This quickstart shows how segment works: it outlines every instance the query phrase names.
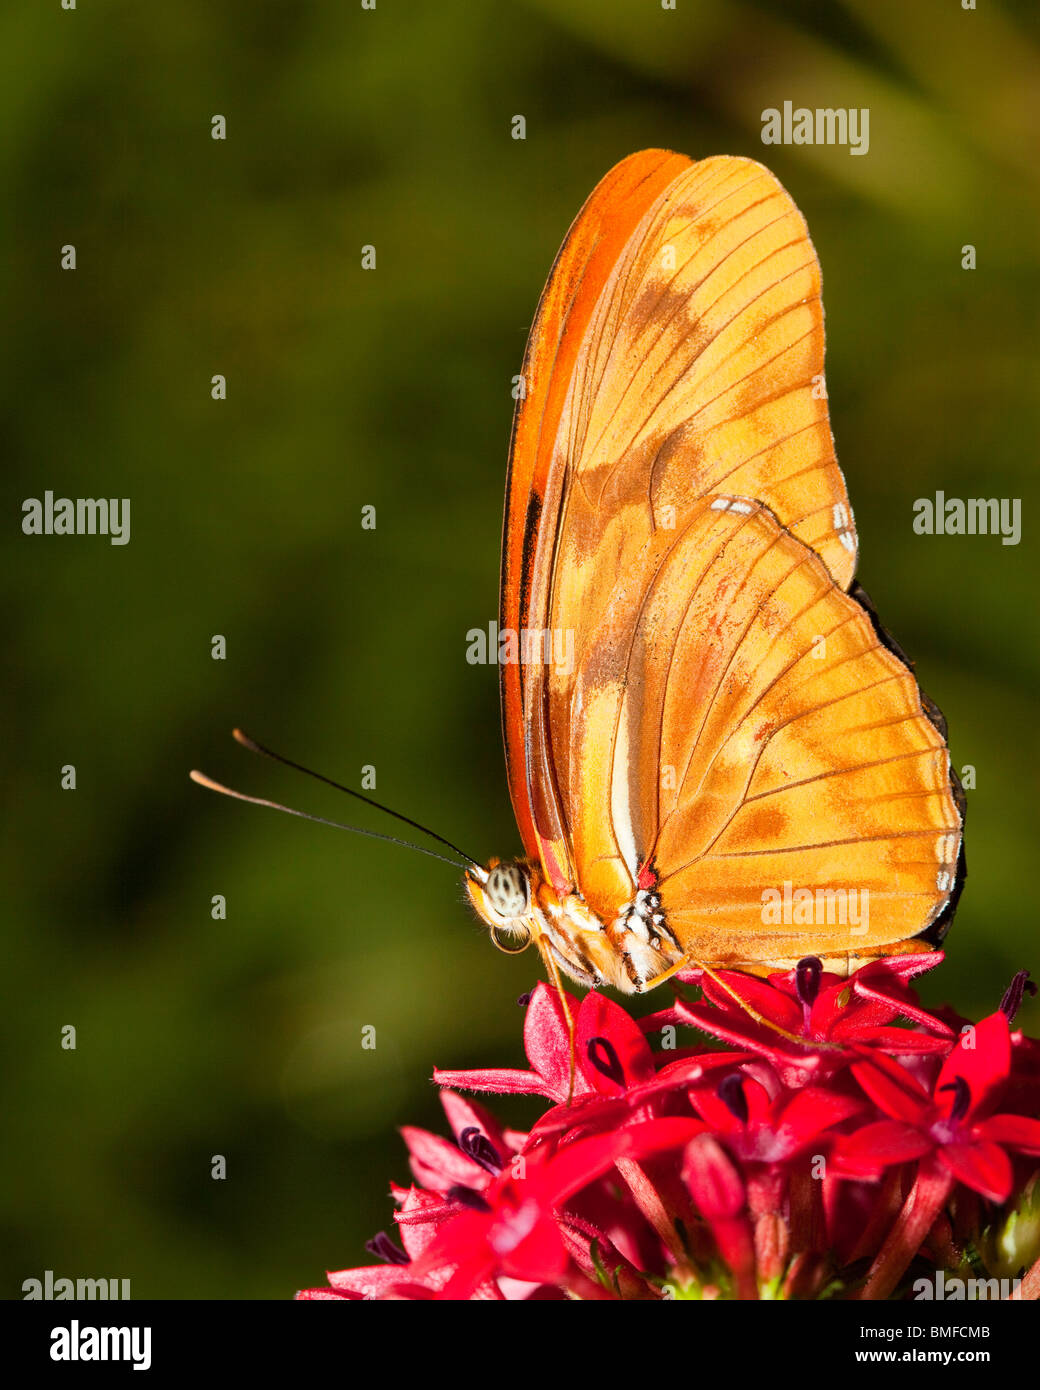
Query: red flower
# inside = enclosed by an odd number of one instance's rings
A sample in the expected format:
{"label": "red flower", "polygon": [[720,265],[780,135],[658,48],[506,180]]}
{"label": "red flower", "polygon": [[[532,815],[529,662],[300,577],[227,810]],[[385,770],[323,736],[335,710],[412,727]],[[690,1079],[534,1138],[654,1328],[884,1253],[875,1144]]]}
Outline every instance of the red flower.
{"label": "red flower", "polygon": [[935,1154],[938,1164],[966,1186],[993,1202],[1005,1202],[1013,1186],[1013,1171],[1005,1147],[1040,1156],[1040,1120],[1016,1114],[992,1114],[996,1094],[1011,1072],[1011,1037],[1006,1015],[998,1010],[962,1036],[943,1064],[930,1094],[903,1066],[883,1056],[853,1064],[852,1071],[859,1085],[887,1117],[839,1140],[834,1157],[834,1171],[847,1177],[876,1178],[886,1167]]}
{"label": "red flower", "polygon": [[455,1270],[443,1291],[444,1298],[468,1297],[476,1287],[499,1273],[527,1281],[552,1281],[562,1276],[569,1258],[556,1218],[556,1209],[622,1158],[639,1158],[666,1149],[680,1147],[703,1128],[694,1120],[664,1120],[640,1123],[613,1134],[575,1142],[520,1177],[504,1176],[493,1185],[483,1209],[468,1212],[445,1227],[435,1238],[416,1265],[421,1273],[451,1264]]}
{"label": "red flower", "polygon": [[750,1164],[782,1164],[803,1152],[827,1130],[865,1108],[862,1100],[819,1088],[809,1086],[794,1094],[779,1088],[774,1096],[757,1080],[733,1072],[716,1087],[697,1085],[690,1090],[693,1105],[712,1131],[735,1157]]}
{"label": "red flower", "polygon": [[[526,1010],[524,1028],[524,1047],[531,1069],[495,1068],[459,1072],[434,1069],[434,1080],[440,1085],[503,1094],[535,1094],[566,1103],[571,1083],[569,1036],[560,1000],[556,992],[540,983],[533,992]],[[592,1089],[581,1074],[574,1077],[574,1096],[578,1097]],[[568,1004],[575,1002],[568,997]]]}
{"label": "red flower", "polygon": [[409,1150],[413,1176],[422,1187],[445,1194],[458,1187],[482,1191],[502,1168],[511,1153],[518,1150],[525,1136],[512,1134],[504,1129],[493,1115],[483,1107],[445,1089],[440,1097],[454,1136],[453,1142],[418,1128],[406,1126],[400,1130]]}
{"label": "red flower", "polygon": [[[865,1048],[897,1055],[944,1055],[954,1043],[950,1025],[922,1010],[907,980],[934,967],[944,958],[941,951],[889,958],[868,963],[847,978],[824,972],[818,958],[808,957],[793,970],[769,976],[768,981],[733,971],[718,971],[716,980],[704,974],[700,981],[706,1003],[694,1004],[679,999],[674,1007],[677,1020],[770,1059],[786,1084],[797,1086],[826,1076],[846,1065],[855,1049]],[[900,1016],[918,1025],[917,1031],[891,1026]]]}
{"label": "red flower", "polygon": [[[595,992],[566,1005],[576,1024],[572,1043],[562,996],[543,984],[532,995],[523,1030],[529,1068],[434,1073],[440,1085],[542,1096],[551,1102],[527,1134],[509,1130],[484,1108],[446,1088],[441,1095],[453,1139],[405,1127],[415,1186],[393,1189],[400,1246],[382,1232],[367,1247],[383,1264],[331,1273],[328,1287],[301,1292],[304,1299],[566,1299],[891,1297],[913,1260],[955,1270],[970,1245],[976,1270],[986,1254],[1024,1270],[1023,1295],[1040,1298],[1040,1225],[1035,1210],[1040,1170],[1040,1044],[1009,1027],[1029,982],[1019,973],[997,1011],[973,1028],[952,1011],[925,1012],[908,981],[940,958],[920,955],[871,963],[845,981],[826,973],[813,957],[765,982],[729,970],[706,980],[701,1004],[683,1000],[638,1023],[618,1004]],[[649,1035],[687,1024],[738,1046],[727,1052],[689,1046],[652,1051]]]}
{"label": "red flower", "polygon": [[[637,1115],[672,1113],[692,1114],[686,1098],[690,1083],[712,1073],[752,1059],[748,1052],[707,1052],[691,1058],[683,1054],[656,1070],[656,1060],[643,1031],[656,1030],[670,1013],[635,1022],[620,1006],[597,992],[590,992],[580,1004],[570,996],[564,996],[576,1022],[574,1058],[576,1066],[572,1100],[566,1101],[570,1079],[570,1038],[560,996],[546,984],[538,984],[530,999],[524,1031],[525,1048],[532,1063],[532,1072],[497,1069],[493,1071],[433,1071],[438,1084],[481,1090],[539,1093],[560,1101],[537,1122],[528,1138],[531,1145],[564,1133],[572,1138],[610,1131],[617,1125]],[[668,1095],[681,1096],[681,1105],[668,1104]]]}

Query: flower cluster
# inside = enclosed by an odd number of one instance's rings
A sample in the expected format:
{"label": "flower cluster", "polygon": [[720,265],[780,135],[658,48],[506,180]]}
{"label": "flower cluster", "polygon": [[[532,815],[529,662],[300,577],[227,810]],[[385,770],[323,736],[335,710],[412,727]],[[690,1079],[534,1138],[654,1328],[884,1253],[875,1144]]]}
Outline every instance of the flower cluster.
{"label": "flower cluster", "polygon": [[[996,1011],[973,1025],[949,1010],[924,1011],[909,982],[943,958],[935,952],[877,960],[844,979],[827,973],[813,956],[766,981],[733,971],[683,977],[700,984],[701,998],[690,1003],[678,989],[668,1009],[637,1021],[599,992],[567,1003],[576,1025],[570,1030],[559,993],[543,984],[527,999],[524,1038],[529,1068],[434,1073],[453,1139],[405,1128],[414,1184],[393,1190],[400,1245],[383,1232],[366,1247],[381,1263],[328,1274],[329,1287],[304,1290],[298,1298],[400,1299],[911,1298],[916,1278],[1002,1280],[1013,1297],[1040,1298],[1040,1044],[1012,1026],[1025,989],[1036,990],[1021,971]],[[460,1090],[542,1096],[550,1105],[528,1132],[510,1131]]]}

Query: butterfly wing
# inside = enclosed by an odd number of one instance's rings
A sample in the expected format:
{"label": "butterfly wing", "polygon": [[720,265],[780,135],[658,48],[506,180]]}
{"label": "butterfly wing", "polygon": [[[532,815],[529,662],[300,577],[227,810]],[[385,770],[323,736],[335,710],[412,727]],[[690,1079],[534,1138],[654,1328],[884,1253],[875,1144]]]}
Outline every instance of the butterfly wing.
{"label": "butterfly wing", "polygon": [[710,496],[694,504],[680,529],[651,537],[626,576],[619,581],[576,675],[571,698],[571,763],[587,794],[568,805],[575,861],[583,866],[581,888],[592,909],[608,924],[632,897],[640,868],[652,865],[667,923],[686,951],[700,961],[735,964],[881,947],[915,936],[941,913],[954,886],[961,829],[944,738],[925,713],[913,674],[880,640],[869,613],[837,585],[817,554],[784,530],[766,506],[746,499]]}
{"label": "butterfly wing", "polygon": [[[624,160],[604,177],[576,218],[554,263],[530,332],[523,367],[524,394],[518,402],[513,425],[503,533],[500,628],[510,634],[547,631],[555,567],[555,543],[574,469],[562,426],[578,356],[583,350],[600,296],[646,212],[690,165],[685,157],[662,151],[647,151]],[[510,791],[520,832],[529,857],[541,860],[546,877],[561,893],[574,881],[548,727],[548,672],[543,663],[504,660],[500,665],[503,734]]]}
{"label": "butterfly wing", "polygon": [[[682,155],[650,149],[625,159],[605,176],[576,218],[553,267],[530,334],[523,372],[526,391],[514,419],[503,543],[501,626],[504,632],[570,635],[580,649],[614,582],[650,534],[706,492],[723,488],[763,499],[792,531],[819,551],[844,588],[852,578],[856,555],[851,510],[834,453],[823,386],[823,323],[819,267],[803,218],[770,172],[750,160],[721,157],[694,163]],[[565,750],[553,746],[549,721],[559,721],[569,682],[551,680],[545,663],[506,660],[501,667],[503,728],[511,793],[524,845],[559,890],[573,879],[561,802],[571,794]]]}
{"label": "butterfly wing", "polygon": [[[738,711],[703,683],[714,656],[674,625],[692,600],[690,573],[700,554],[690,538],[728,514],[709,505],[721,495],[752,499],[753,534],[775,531],[743,593],[770,579],[779,557],[812,568],[829,618],[868,642],[871,620],[847,593],[855,568],[856,534],[827,419],[819,267],[802,217],[774,176],[753,161],[723,157],[695,163],[664,151],[646,151],[620,163],[597,187],[574,223],[544,291],[524,362],[526,393],[515,418],[503,548],[501,627],[519,637],[520,659],[502,666],[503,721],[511,792],[525,846],[560,894],[576,884],[604,922],[632,897],[638,871],[650,858],[670,881],[667,898],[679,928],[715,959],[731,959],[739,935],[762,916],[755,885],[798,879],[829,885],[839,863],[846,887],[856,878],[857,842],[872,843],[875,891],[895,893],[891,909],[871,918],[870,941],[901,939],[933,917],[949,855],[937,869],[938,834],[960,836],[943,741],[923,711],[912,675],[874,636],[833,681],[834,713],[804,711],[796,731],[815,730],[800,761],[778,726],[754,788],[720,783],[743,736],[760,722],[728,728]],[[928,774],[907,773],[905,790],[920,806],[876,825],[841,802],[859,786],[838,750],[856,743],[870,710],[897,732],[878,736],[877,767],[920,756]],[[744,613],[721,563],[713,608],[700,616],[720,632]],[[924,860],[902,862],[898,841],[932,839],[932,886],[924,885]],[[772,657],[803,658],[795,643],[819,635],[793,619]],[[790,804],[762,782],[783,744]],[[657,768],[683,768],[671,803],[658,785]],[[765,830],[783,817],[792,837],[783,858]],[[894,771],[874,774],[895,806],[903,787]],[[806,831],[820,809],[829,839]],[[727,750],[698,773],[715,739]],[[826,722],[850,718],[846,743]],[[742,549],[724,546],[738,573]],[[657,615],[651,629],[642,625],[649,605]],[[683,743],[703,720],[696,746]],[[671,629],[660,605],[673,605]],[[713,823],[719,844],[704,838]]]}

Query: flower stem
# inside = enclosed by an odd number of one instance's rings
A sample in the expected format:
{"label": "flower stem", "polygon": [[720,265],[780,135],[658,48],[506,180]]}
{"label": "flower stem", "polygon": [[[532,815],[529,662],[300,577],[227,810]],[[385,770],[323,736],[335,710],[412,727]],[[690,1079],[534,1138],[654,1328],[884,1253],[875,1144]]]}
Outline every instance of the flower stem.
{"label": "flower stem", "polygon": [[688,1257],[676,1230],[674,1222],[666,1208],[657,1189],[639,1163],[630,1159],[618,1158],[615,1165],[619,1173],[627,1184],[642,1214],[654,1229],[668,1250],[674,1262],[677,1273],[683,1278],[692,1278],[693,1272],[689,1264]]}
{"label": "flower stem", "polygon": [[861,1300],[883,1300],[889,1297],[930,1231],[952,1187],[952,1175],[935,1159],[930,1157],[922,1160],[917,1178],[857,1297]]}

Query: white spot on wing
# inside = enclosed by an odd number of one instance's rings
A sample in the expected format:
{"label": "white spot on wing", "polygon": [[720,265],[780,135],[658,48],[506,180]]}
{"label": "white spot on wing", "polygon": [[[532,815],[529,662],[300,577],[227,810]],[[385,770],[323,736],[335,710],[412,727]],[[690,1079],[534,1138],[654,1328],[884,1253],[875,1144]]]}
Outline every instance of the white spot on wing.
{"label": "white spot on wing", "polygon": [[714,499],[710,504],[710,509],[718,511],[730,511],[744,515],[751,514],[755,508],[754,503],[746,500],[729,496],[721,496]]}
{"label": "white spot on wing", "polygon": [[626,696],[623,702],[619,720],[617,737],[614,749],[611,782],[611,816],[615,837],[623,859],[634,881],[638,878],[639,863],[632,822],[632,811],[630,797],[632,786],[629,763],[628,713],[629,704]]}
{"label": "white spot on wing", "polygon": [[953,834],[946,834],[939,837],[936,847],[937,858],[940,864],[947,865],[954,859],[957,845],[957,836]]}

